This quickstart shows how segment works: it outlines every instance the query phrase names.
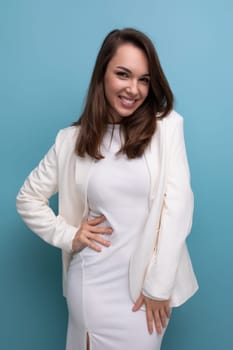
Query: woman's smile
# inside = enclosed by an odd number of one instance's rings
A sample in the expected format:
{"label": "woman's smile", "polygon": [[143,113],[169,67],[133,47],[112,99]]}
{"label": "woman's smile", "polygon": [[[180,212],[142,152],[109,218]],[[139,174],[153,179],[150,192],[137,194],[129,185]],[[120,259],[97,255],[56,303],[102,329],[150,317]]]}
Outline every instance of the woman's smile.
{"label": "woman's smile", "polygon": [[126,43],[119,46],[115,54],[108,64],[104,79],[104,89],[107,102],[109,104],[112,115],[116,121],[120,121],[122,117],[127,117],[133,114],[141,105],[145,100],[148,95],[150,83],[150,78],[149,74],[148,61],[144,52],[139,48],[129,43]]}

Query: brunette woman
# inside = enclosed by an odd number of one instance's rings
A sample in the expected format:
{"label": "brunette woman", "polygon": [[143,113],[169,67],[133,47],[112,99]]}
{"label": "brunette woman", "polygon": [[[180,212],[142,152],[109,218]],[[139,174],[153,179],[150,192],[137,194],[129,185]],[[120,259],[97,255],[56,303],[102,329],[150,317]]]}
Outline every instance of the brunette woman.
{"label": "brunette woman", "polygon": [[[67,298],[69,317],[66,350],[127,350],[159,350],[171,313],[171,308],[182,304],[197,291],[197,284],[190,260],[185,241],[191,228],[193,208],[193,197],[183,135],[183,119],[173,109],[173,95],[160,64],[158,56],[150,39],[140,31],[133,29],[114,30],[107,35],[97,57],[83,113],[74,125],[59,132],[54,144],[37,167],[26,180],[17,197],[17,209],[27,225],[45,241],[62,249],[64,280],[64,292]],[[57,191],[59,195],[59,216],[55,215],[48,203],[48,199]]]}

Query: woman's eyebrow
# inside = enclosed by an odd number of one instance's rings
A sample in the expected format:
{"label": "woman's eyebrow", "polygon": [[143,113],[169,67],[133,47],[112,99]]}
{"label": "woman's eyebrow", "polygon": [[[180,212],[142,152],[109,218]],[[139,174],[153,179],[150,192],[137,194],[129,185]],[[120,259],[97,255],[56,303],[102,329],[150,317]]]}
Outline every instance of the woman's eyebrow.
{"label": "woman's eyebrow", "polygon": [[121,69],[129,73],[132,73],[131,70],[123,66],[118,66],[115,68]]}
{"label": "woman's eyebrow", "polygon": [[[132,74],[132,71],[129,69],[123,66],[118,66],[115,68],[121,69],[127,72]],[[149,73],[145,73],[145,74],[140,75],[144,77],[147,76],[149,77],[151,75]]]}

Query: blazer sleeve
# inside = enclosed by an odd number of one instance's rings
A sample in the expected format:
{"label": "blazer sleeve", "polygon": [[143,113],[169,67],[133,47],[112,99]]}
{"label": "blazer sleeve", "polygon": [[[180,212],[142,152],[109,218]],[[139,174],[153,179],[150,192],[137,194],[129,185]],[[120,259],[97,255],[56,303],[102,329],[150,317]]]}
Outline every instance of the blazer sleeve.
{"label": "blazer sleeve", "polygon": [[157,243],[155,251],[147,270],[144,282],[143,291],[145,295],[160,300],[162,299],[167,300],[171,297],[176,278],[176,274],[183,248],[184,248],[186,238],[191,229],[192,223],[193,208],[194,204],[193,195],[190,185],[190,175],[185,146],[183,130],[183,118],[178,118],[176,128],[174,128],[173,136],[167,135],[173,141],[167,146],[169,149],[167,163],[167,169],[164,201],[161,216]]}
{"label": "blazer sleeve", "polygon": [[16,200],[16,207],[18,212],[28,227],[45,241],[54,246],[62,249],[68,252],[72,252],[72,240],[78,228],[68,224],[61,215],[56,215],[49,205],[49,198],[58,191],[58,156],[57,158],[58,149],[57,145],[61,136],[62,132],[61,130],[57,135],[55,144],[51,148],[39,164],[29,175],[25,181],[18,194]]}

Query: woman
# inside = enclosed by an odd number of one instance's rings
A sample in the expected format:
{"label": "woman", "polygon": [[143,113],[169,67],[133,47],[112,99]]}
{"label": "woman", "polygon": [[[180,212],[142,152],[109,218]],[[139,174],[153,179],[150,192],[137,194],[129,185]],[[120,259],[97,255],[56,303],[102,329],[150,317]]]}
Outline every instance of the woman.
{"label": "woman", "polygon": [[[27,225],[45,241],[62,249],[64,286],[69,313],[66,350],[77,350],[145,349],[150,350],[160,349],[162,339],[172,308],[182,304],[196,292],[197,286],[185,241],[191,227],[193,207],[193,200],[183,135],[182,118],[173,109],[173,96],[152,43],[146,35],[134,29],[113,30],[105,39],[97,58],[90,84],[85,107],[81,117],[73,126],[60,131],[54,144],[45,157],[26,180],[17,197],[17,209]],[[59,192],[59,215],[55,216],[47,201],[55,192]]]}

